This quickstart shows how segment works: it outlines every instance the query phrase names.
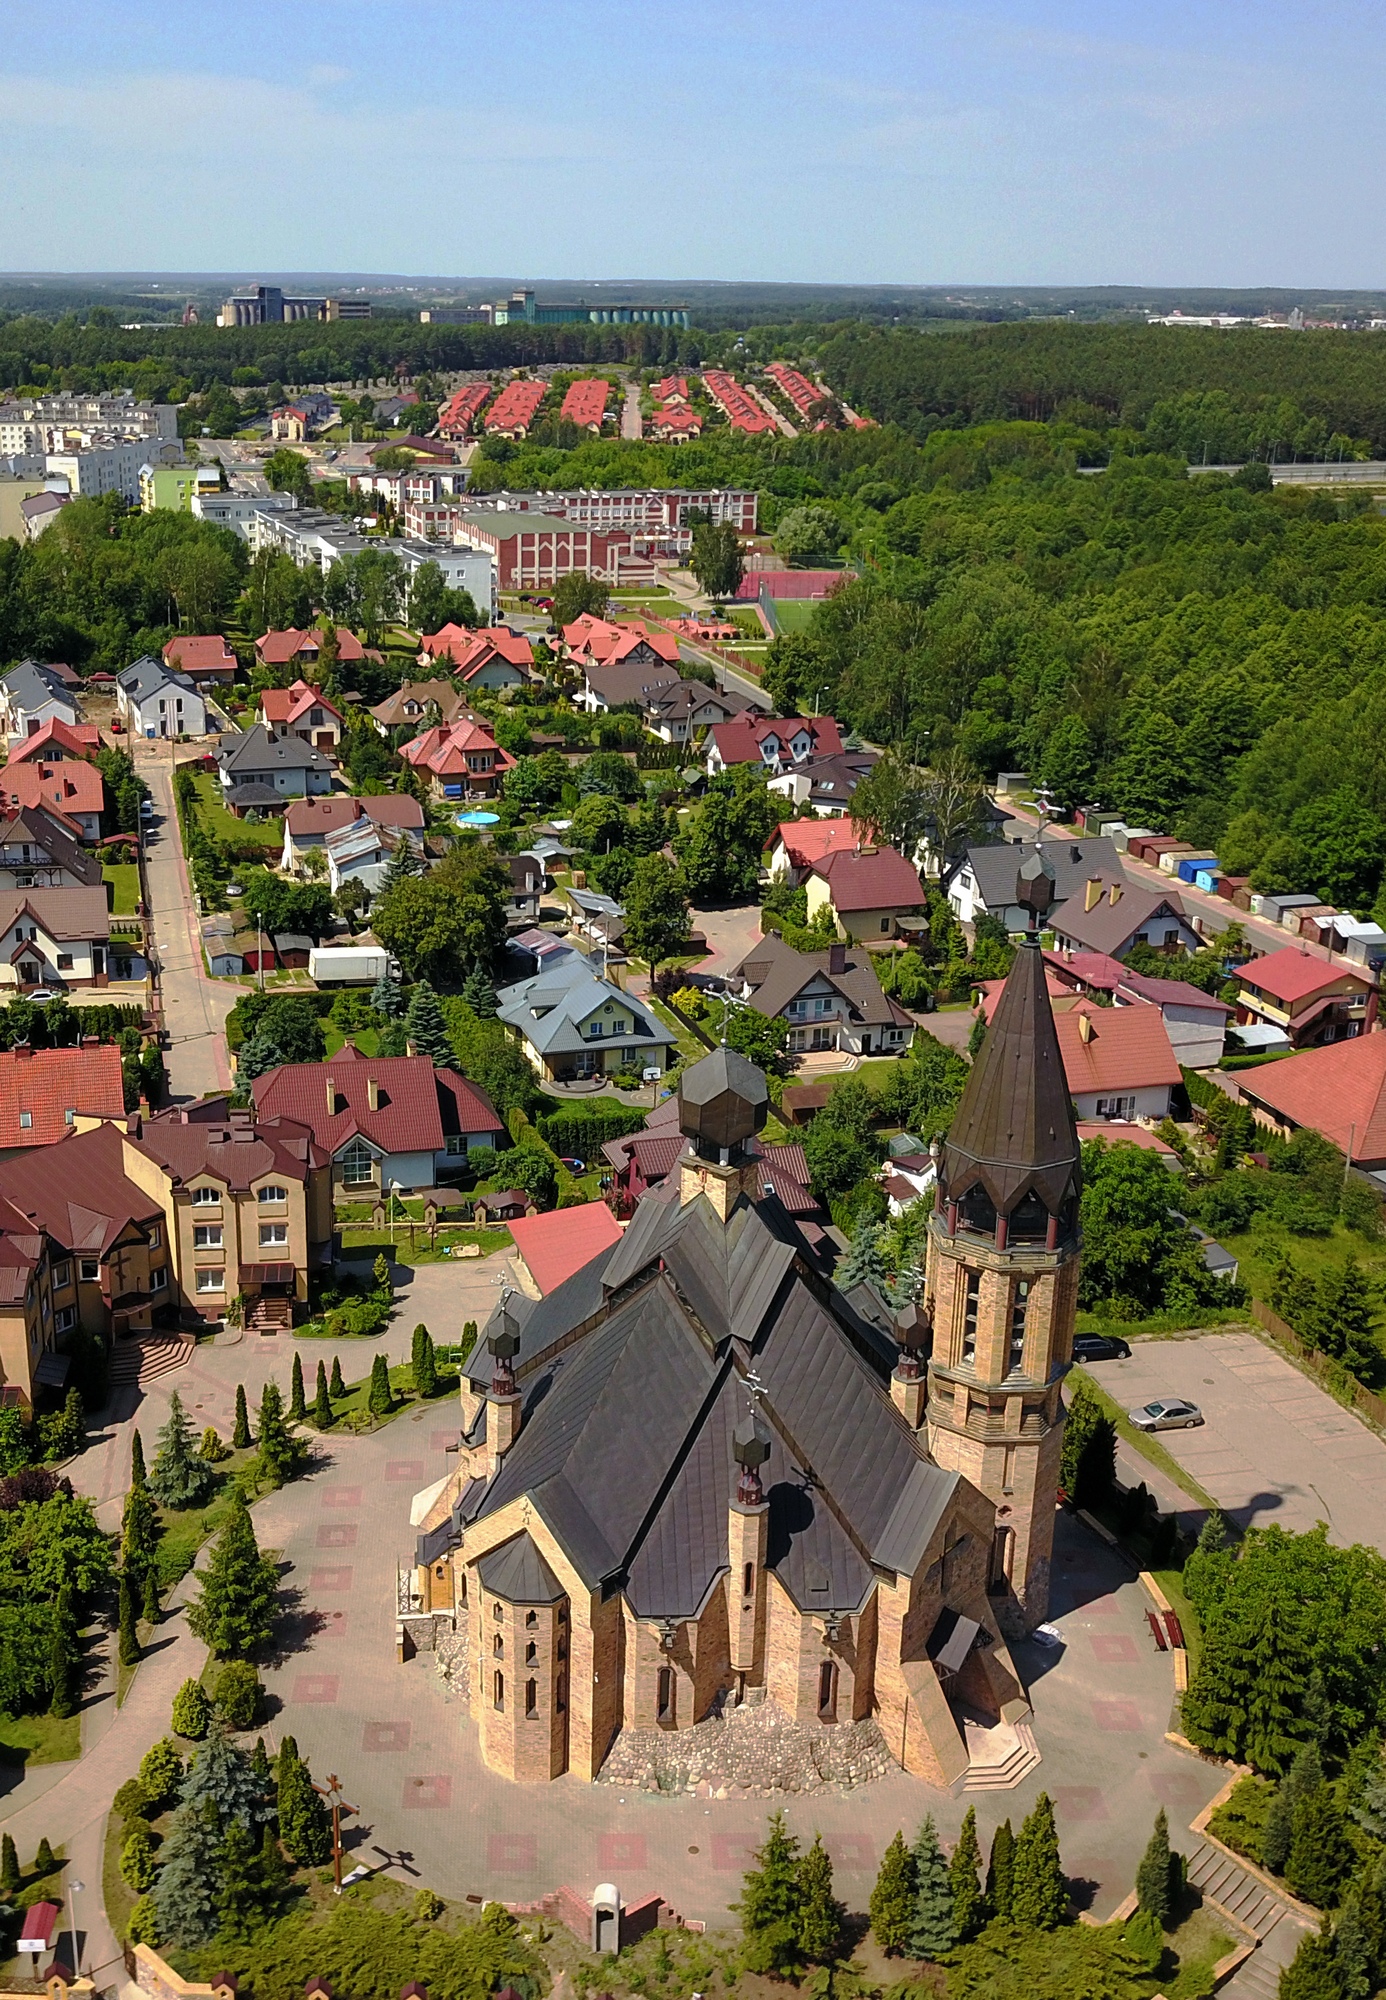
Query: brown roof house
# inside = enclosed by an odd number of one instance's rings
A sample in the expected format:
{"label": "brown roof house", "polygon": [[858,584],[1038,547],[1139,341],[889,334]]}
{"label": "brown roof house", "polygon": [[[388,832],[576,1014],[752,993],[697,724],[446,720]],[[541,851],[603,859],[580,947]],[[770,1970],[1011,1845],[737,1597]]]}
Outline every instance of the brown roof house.
{"label": "brown roof house", "polygon": [[1053,1017],[1068,1083],[1079,1119],[1161,1120],[1170,1114],[1172,1092],[1182,1080],[1180,1067],[1159,1009],[1143,1006],[1104,1007],[1082,999]]}
{"label": "brown roof house", "polygon": [[1241,1099],[1251,1107],[1256,1118],[1288,1138],[1301,1127],[1316,1130],[1338,1147],[1350,1163],[1386,1187],[1386,1033],[1373,1033],[1335,1042],[1239,1073],[1237,1079]]}
{"label": "brown roof house", "polygon": [[788,1025],[788,1048],[793,1053],[835,1049],[870,1055],[903,1053],[913,1039],[914,1023],[909,1015],[883,992],[868,952],[838,942],[819,952],[800,952],[772,933],[751,950],[729,976],[752,1009],[769,1018],[781,1017]]}
{"label": "brown roof house", "polygon": [[[1021,974],[1011,1011],[972,1073],[962,1106],[964,1135],[995,1107],[1006,1201],[1025,1204],[1018,1249],[957,1233],[929,1247],[938,1317],[932,1399],[923,1378],[922,1314],[911,1312],[905,1346],[870,1288],[838,1291],[809,1241],[765,1182],[752,1144],[770,1104],[763,1073],[722,1048],[682,1072],[678,1125],[691,1148],[662,1186],[641,1198],[623,1235],[540,1300],[503,1294],[464,1370],[457,1469],[413,1502],[418,1534],[398,1631],[463,1625],[473,1666],[462,1685],[484,1765],[516,1782],[596,1776],[612,1756],[631,1785],[679,1757],[679,1734],[739,1703],[763,1703],[816,1733],[825,1755],[850,1764],[867,1734],[928,1784],[951,1786],[1006,1757],[1034,1764],[1028,1697],[1001,1631],[1026,1632],[1046,1616],[1065,1372],[1074,1318],[1078,1152],[1045,996]],[[1047,1062],[1007,1060],[1015,1022]],[[970,1436],[966,1415],[980,1400],[1000,1412]],[[949,1191],[972,1185],[957,1151]]]}
{"label": "brown roof house", "polygon": [[902,920],[923,920],[926,898],[916,869],[892,847],[861,847],[828,852],[810,863],[805,879],[809,923],[826,907],[832,912],[840,937],[854,941],[898,936]]}
{"label": "brown roof house", "polygon": [[1120,960],[1138,942],[1170,951],[1198,949],[1202,941],[1187,917],[1180,896],[1130,882],[1120,871],[1089,874],[1049,919],[1057,942],[1066,950],[1101,953]]}

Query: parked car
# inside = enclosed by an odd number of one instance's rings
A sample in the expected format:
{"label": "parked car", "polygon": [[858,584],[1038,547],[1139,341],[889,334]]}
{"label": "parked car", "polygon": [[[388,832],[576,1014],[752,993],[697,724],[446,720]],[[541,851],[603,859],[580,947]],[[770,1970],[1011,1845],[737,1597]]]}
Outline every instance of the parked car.
{"label": "parked car", "polygon": [[142,821],[151,821],[155,816],[155,807],[153,801],[147,798],[140,801],[139,814]]}
{"label": "parked car", "polygon": [[1155,1401],[1128,1411],[1128,1420],[1137,1428],[1148,1431],[1154,1431],[1195,1427],[1203,1424],[1204,1418],[1198,1406],[1184,1399],[1167,1398]]}
{"label": "parked car", "polygon": [[1076,1335],[1073,1344],[1073,1355],[1076,1360],[1091,1361],[1130,1357],[1131,1349],[1126,1341],[1116,1336],[1097,1334]]}

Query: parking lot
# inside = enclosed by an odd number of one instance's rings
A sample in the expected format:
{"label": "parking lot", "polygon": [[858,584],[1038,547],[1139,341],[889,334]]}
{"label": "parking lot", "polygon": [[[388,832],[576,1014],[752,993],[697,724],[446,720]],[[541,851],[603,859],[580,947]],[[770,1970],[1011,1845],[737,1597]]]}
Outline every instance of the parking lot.
{"label": "parking lot", "polygon": [[[1240,1526],[1277,1524],[1297,1532],[1326,1521],[1333,1541],[1345,1545],[1359,1540],[1386,1552],[1386,1444],[1251,1332],[1228,1332],[1175,1341],[1136,1341],[1131,1359],[1093,1363],[1092,1378],[1126,1410],[1162,1397],[1185,1397],[1198,1405],[1206,1421],[1199,1428],[1158,1433],[1164,1448]],[[1133,1462],[1136,1453],[1123,1444],[1122,1459]]]}

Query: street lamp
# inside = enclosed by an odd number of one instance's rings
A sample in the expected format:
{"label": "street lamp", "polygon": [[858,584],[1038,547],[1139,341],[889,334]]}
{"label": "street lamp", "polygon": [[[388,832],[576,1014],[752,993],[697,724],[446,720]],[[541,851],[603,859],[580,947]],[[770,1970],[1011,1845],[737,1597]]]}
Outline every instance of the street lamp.
{"label": "street lamp", "polygon": [[74,1961],[73,1971],[75,1977],[79,1977],[81,1969],[81,1953],[80,1942],[75,1919],[75,1897],[84,1891],[85,1886],[80,1880],[70,1879],[67,1885],[70,1923]]}

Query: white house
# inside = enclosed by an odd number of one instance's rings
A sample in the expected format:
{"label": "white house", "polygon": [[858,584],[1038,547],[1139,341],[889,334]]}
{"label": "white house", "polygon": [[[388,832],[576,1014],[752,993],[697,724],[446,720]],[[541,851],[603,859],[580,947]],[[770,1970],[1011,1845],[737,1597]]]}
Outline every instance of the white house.
{"label": "white house", "polygon": [[110,929],[103,887],[0,891],[0,986],[22,991],[106,984],[109,976]]}
{"label": "white house", "polygon": [[422,834],[407,828],[385,828],[364,816],[358,820],[328,833],[323,843],[328,865],[329,885],[334,894],[349,880],[360,881],[372,898],[377,894],[401,839],[406,841],[420,870],[426,865]]}
{"label": "white house", "polygon": [[26,659],[8,669],[0,678],[0,719],[11,742],[36,734],[47,722],[56,719],[70,725],[76,725],[79,711],[75,695],[52,667]]}
{"label": "white house", "polygon": [[162,661],[145,655],[116,677],[116,704],[131,734],[154,739],[206,734],[206,710],[202,694],[185,674],[170,670]]}
{"label": "white house", "polygon": [[254,803],[261,803],[260,790],[286,799],[326,793],[331,789],[333,764],[331,758],[293,734],[283,734],[259,724],[246,731],[224,740],[218,761],[220,783],[229,805],[235,806],[237,795],[254,786]]}

